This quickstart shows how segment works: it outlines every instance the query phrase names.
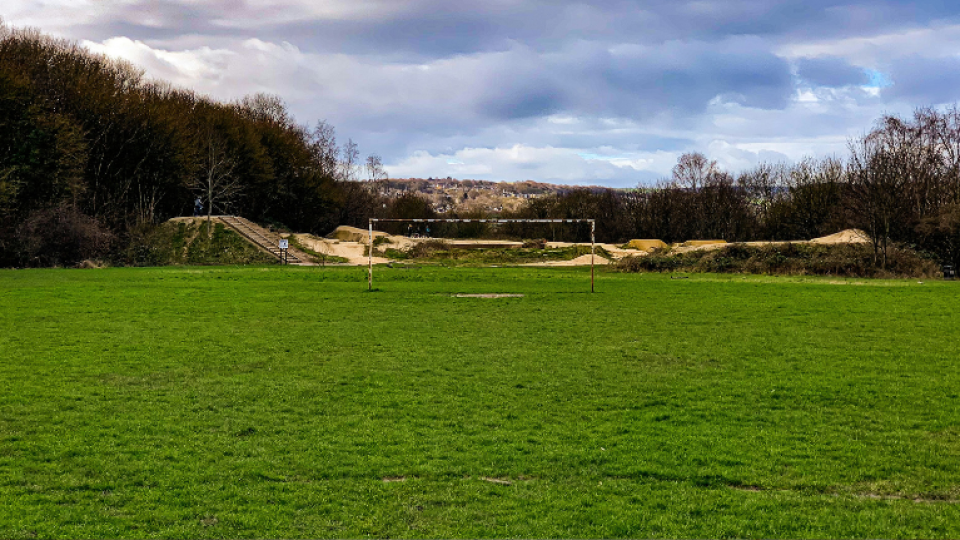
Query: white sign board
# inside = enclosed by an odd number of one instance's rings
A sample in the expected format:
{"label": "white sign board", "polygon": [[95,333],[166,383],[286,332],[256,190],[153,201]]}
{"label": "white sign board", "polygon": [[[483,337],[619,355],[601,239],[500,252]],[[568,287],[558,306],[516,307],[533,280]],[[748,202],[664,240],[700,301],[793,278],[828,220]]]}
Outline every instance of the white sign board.
{"label": "white sign board", "polygon": [[279,248],[282,249],[288,249],[288,240],[286,239],[282,239],[280,240],[279,241]]}

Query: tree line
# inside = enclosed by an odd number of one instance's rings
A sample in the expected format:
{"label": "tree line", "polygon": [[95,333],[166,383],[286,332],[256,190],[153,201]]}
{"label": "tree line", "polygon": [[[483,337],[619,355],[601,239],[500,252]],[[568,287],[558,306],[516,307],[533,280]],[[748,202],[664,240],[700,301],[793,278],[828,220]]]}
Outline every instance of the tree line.
{"label": "tree line", "polygon": [[[619,243],[634,238],[661,239],[668,243],[697,239],[721,239],[729,242],[795,240],[816,238],[850,228],[861,228],[872,238],[876,265],[885,268],[890,246],[894,243],[919,251],[945,264],[960,266],[960,110],[955,106],[942,110],[926,108],[916,110],[911,118],[885,115],[870,132],[850,142],[847,157],[808,158],[793,164],[761,164],[735,175],[721,169],[716,163],[698,152],[681,155],[669,178],[662,179],[653,187],[641,187],[635,190],[578,190],[558,196],[536,199],[509,217],[528,218],[597,218],[597,241]],[[588,241],[589,229],[543,225],[535,233],[548,239]]]}
{"label": "tree line", "polygon": [[322,121],[312,128],[298,124],[278,97],[259,94],[231,103],[221,103],[188,90],[145,79],[143,72],[130,64],[93,53],[69,41],[53,38],[35,31],[9,28],[0,23],[0,266],[37,266],[73,264],[84,258],[114,256],[149,229],[172,217],[192,214],[196,197],[200,197],[206,212],[241,214],[258,222],[283,224],[299,231],[325,233],[339,224],[361,225],[385,204],[360,180],[386,178],[380,158],[374,154],[363,160],[355,142],[338,143],[334,127]]}

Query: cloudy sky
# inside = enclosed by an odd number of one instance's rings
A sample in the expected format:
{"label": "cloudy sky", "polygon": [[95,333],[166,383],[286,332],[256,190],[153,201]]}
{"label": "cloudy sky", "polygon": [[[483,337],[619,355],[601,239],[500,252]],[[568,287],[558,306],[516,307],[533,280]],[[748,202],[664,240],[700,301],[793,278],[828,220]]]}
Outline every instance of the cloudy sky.
{"label": "cloudy sky", "polygon": [[960,8],[954,0],[485,0],[480,2],[422,0],[3,0],[0,15],[10,26],[29,26],[83,43],[90,49],[134,62],[148,74],[229,101],[258,91],[281,95],[301,123],[331,122],[342,139],[354,138],[363,153],[380,153],[392,177],[443,177],[632,186],[665,176],[683,151],[701,151],[734,172],[760,161],[792,161],[804,156],[844,155],[847,140],[866,131],[884,113],[908,114],[917,107],[950,104],[960,100]]}

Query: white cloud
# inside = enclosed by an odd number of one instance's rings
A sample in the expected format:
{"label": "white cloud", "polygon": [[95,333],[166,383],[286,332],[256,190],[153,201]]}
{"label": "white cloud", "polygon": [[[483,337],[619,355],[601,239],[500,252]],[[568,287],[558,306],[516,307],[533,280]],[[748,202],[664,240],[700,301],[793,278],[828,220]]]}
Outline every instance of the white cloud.
{"label": "white cloud", "polygon": [[239,57],[236,52],[226,49],[214,49],[206,48],[184,51],[170,51],[153,49],[141,41],[135,41],[125,37],[117,37],[98,43],[86,41],[82,44],[93,52],[126,60],[143,69],[148,76],[154,79],[167,81],[177,85],[192,88],[209,86],[211,81],[219,80],[229,66],[231,60]]}
{"label": "white cloud", "polygon": [[141,41],[119,36],[100,43],[85,41],[84,46],[95,52],[129,61],[144,69],[148,78],[165,81],[228,101],[259,92],[273,93],[291,100],[305,99],[313,94],[314,78],[317,74],[309,58],[289,43],[269,43],[256,39],[243,40],[228,47],[214,49],[207,47],[176,51],[154,48]]}
{"label": "white cloud", "polygon": [[46,0],[42,1],[20,0],[4,0],[2,16],[8,23],[23,26],[40,27],[48,31],[57,31],[58,28],[67,27],[72,24],[82,24],[94,22],[103,16],[103,4],[90,0]]}
{"label": "white cloud", "polygon": [[960,47],[960,25],[936,25],[927,27],[915,27],[898,31],[865,36],[830,38],[813,41],[790,42],[778,47],[777,53],[788,58],[831,56],[846,58],[853,63],[866,66],[882,66],[893,58],[918,55],[937,57],[956,55]]}
{"label": "white cloud", "polygon": [[[5,0],[3,10],[7,22],[82,40],[92,50],[134,62],[149,76],[229,101],[260,91],[282,96],[300,121],[330,120],[343,138],[354,138],[364,151],[383,154],[392,176],[447,176],[629,185],[667,175],[680,152],[702,151],[734,171],[765,160],[845,153],[847,139],[865,132],[883,113],[909,113],[919,99],[948,99],[956,94],[952,85],[938,84],[922,59],[955,57],[960,49],[960,24],[915,20],[896,23],[897,4],[876,0],[852,6],[833,1],[811,6],[805,22],[777,20],[802,3],[704,0],[644,3],[643,10],[630,3],[495,0],[473,5],[435,0],[164,0]],[[890,79],[890,88],[835,84],[800,75],[802,59],[831,57]],[[833,26],[813,27],[826,11]]]}

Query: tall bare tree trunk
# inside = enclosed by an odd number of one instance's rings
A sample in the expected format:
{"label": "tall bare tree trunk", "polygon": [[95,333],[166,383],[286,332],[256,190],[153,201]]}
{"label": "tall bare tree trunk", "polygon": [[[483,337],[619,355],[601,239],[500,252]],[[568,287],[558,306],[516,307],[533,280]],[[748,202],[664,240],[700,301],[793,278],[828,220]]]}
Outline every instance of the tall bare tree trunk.
{"label": "tall bare tree trunk", "polygon": [[[212,178],[208,178],[207,185],[208,207],[207,225],[208,227],[208,240],[212,240],[212,229],[211,224],[212,218],[213,196],[213,184]],[[212,171],[207,174],[212,175]]]}

